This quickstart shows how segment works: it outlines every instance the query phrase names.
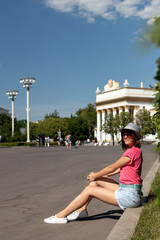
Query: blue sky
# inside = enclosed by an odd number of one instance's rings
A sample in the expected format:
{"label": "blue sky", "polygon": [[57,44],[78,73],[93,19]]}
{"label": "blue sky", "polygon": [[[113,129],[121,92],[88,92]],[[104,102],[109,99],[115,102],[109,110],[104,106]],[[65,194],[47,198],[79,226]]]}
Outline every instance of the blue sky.
{"label": "blue sky", "polygon": [[160,55],[160,51],[153,45],[140,44],[141,32],[146,29],[148,21],[153,17],[160,16],[160,0],[142,1],[144,0],[112,0],[13,0],[0,0],[0,80],[1,84],[0,91],[0,107],[11,110],[11,102],[6,95],[6,91],[14,89],[19,91],[19,95],[15,101],[15,114],[18,120],[22,119],[26,119],[26,90],[19,82],[21,77],[26,77],[28,72],[30,77],[35,77],[37,82],[30,91],[30,121],[43,120],[45,114],[52,113],[56,108],[61,118],[72,115],[74,115],[79,108],[84,108],[90,103],[94,103],[96,98],[96,88],[99,87],[101,91],[110,78],[118,82],[122,88],[125,79],[127,79],[131,87],[140,87],[140,82],[144,82],[144,88],[155,84],[154,77],[156,73],[156,60]]}

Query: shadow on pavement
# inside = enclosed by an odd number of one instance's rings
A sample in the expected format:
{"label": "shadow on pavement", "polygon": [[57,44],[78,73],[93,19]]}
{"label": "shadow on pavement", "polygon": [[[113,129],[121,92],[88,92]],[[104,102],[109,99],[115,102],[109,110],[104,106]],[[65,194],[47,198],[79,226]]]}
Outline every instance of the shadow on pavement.
{"label": "shadow on pavement", "polygon": [[[120,218],[124,211],[122,210],[113,210],[99,214],[94,215],[80,219],[75,220],[77,221],[89,221],[102,219],[107,218],[118,220]],[[119,214],[120,215],[115,215],[115,214]]]}

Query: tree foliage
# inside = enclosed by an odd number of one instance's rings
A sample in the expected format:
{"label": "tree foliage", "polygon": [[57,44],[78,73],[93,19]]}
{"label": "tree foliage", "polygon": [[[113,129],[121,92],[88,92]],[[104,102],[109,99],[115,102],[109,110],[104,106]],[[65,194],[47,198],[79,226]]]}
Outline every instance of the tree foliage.
{"label": "tree foliage", "polygon": [[115,125],[116,127],[116,121],[114,117],[113,118],[113,114],[112,112],[108,114],[106,114],[105,119],[105,121],[103,125],[102,126],[102,130],[106,133],[111,135],[113,142],[113,146],[114,144],[114,135],[116,134],[116,130]]}
{"label": "tree foliage", "polygon": [[94,136],[94,128],[96,125],[97,118],[96,115],[97,117],[96,113],[96,109],[95,105],[90,103],[91,104],[88,104],[86,108],[82,109],[79,109],[76,113],[77,116],[81,116],[87,124],[88,130],[89,138],[93,138]]}
{"label": "tree foliage", "polygon": [[129,122],[133,122],[133,118],[129,112],[121,112],[119,118],[120,118],[120,122],[119,126],[120,128],[124,128]]}
{"label": "tree foliage", "polygon": [[65,136],[68,132],[68,123],[66,119],[60,118],[54,118],[50,117],[52,118],[47,118],[42,121],[41,121],[37,123],[30,123],[30,127],[31,137],[32,140],[37,138],[38,133],[42,133],[46,136],[48,136],[56,140],[58,136],[58,132],[60,128],[62,136]]}
{"label": "tree foliage", "polygon": [[68,132],[71,134],[72,138],[72,142],[74,142],[78,140],[83,141],[88,138],[89,134],[87,122],[87,120],[80,115],[81,116],[74,117],[76,116],[73,116],[67,119],[69,126]]}
{"label": "tree foliage", "polygon": [[44,118],[46,119],[49,118],[60,118],[58,111],[55,109],[53,113],[47,114],[46,114]]}
{"label": "tree foliage", "polygon": [[132,118],[130,113],[128,112],[121,112],[120,114],[116,114],[114,118],[112,111],[111,113],[107,114],[106,113],[105,120],[105,121],[101,128],[105,133],[110,134],[112,138],[113,144],[114,146],[114,139],[115,135],[117,135],[119,131],[119,129],[125,127],[129,122],[133,121],[133,118]]}
{"label": "tree foliage", "polygon": [[9,116],[6,114],[0,114],[0,135],[2,136],[2,140],[3,142],[18,141],[23,141],[25,139],[25,135],[20,133],[20,128],[24,128],[26,124],[26,122],[27,121],[23,120],[18,121],[15,117],[14,122],[14,137],[12,137],[12,121],[11,116]]}
{"label": "tree foliage", "polygon": [[12,132],[12,122],[11,117],[5,114],[0,114],[0,134],[2,137],[2,141],[8,141],[10,139]]}
{"label": "tree foliage", "polygon": [[[156,126],[157,138],[160,140],[160,57],[157,61],[157,73],[155,77],[154,77],[157,81],[155,87],[156,94],[155,95],[154,104],[156,111],[155,118]],[[158,144],[158,148],[160,148],[160,142]]]}
{"label": "tree foliage", "polygon": [[137,113],[135,117],[136,117],[136,123],[140,128],[140,132],[143,140],[143,137],[149,134],[155,134],[156,130],[155,127],[155,123],[154,118],[152,118],[149,111],[145,109],[140,109]]}
{"label": "tree foliage", "polygon": [[[43,120],[36,123],[30,122],[30,137],[31,141],[37,138],[38,133],[43,133],[44,135],[57,140],[59,128],[61,131],[61,135],[64,139],[66,135],[70,133],[72,136],[72,142],[75,142],[77,140],[83,141],[88,138],[93,139],[94,137],[94,128],[96,125],[96,118],[97,120],[95,104],[88,104],[86,108],[80,109],[76,112],[76,116],[72,116],[69,118],[60,118],[58,113],[56,109],[52,114],[46,114]],[[0,114],[0,134],[2,137],[2,141],[26,141],[26,133],[21,135],[20,128],[22,127],[26,127],[26,120],[22,120],[18,121],[15,118],[15,136],[16,137],[12,138],[12,124],[11,117],[4,114]],[[105,122],[100,128],[106,133],[111,134],[113,141],[114,145],[114,136],[118,134],[120,128],[125,127],[128,123],[134,121],[129,112],[121,112],[123,113],[117,114],[113,117],[112,113],[106,115]],[[153,133],[155,130],[154,125],[151,126],[151,122],[155,121],[151,117],[146,114],[143,114],[147,111],[143,110],[139,114],[139,120],[137,120],[138,125],[143,129],[142,135]],[[160,126],[160,117],[156,119],[156,126]],[[143,124],[144,119],[148,119]],[[146,125],[150,126],[147,129]],[[156,106],[159,107],[159,105]]]}
{"label": "tree foliage", "polygon": [[38,133],[43,133],[44,135],[54,139],[55,140],[57,140],[59,128],[61,131],[61,135],[63,139],[64,139],[66,135],[70,133],[72,137],[72,142],[74,142],[78,139],[82,141],[87,139],[88,137],[93,138],[94,136],[94,128],[96,124],[96,113],[95,106],[92,104],[88,104],[86,108],[82,109],[79,109],[76,114],[76,116],[72,116],[69,118],[60,118],[58,113],[56,109],[52,114],[46,114],[44,120],[37,123],[30,123],[30,132],[31,140],[36,139]]}
{"label": "tree foliage", "polygon": [[[157,137],[160,141],[160,58],[158,58],[156,62],[157,64],[157,72],[155,77],[154,77],[157,81],[155,85],[155,94],[154,105],[156,110],[155,119],[156,128],[157,136]],[[149,32],[150,40],[151,42],[156,44],[158,48],[159,46],[160,48],[160,17],[156,17],[154,22],[151,26]],[[158,148],[160,148],[160,143],[158,143]]]}
{"label": "tree foliage", "polygon": [[143,138],[145,136],[148,134],[155,134],[156,131],[155,126],[155,121],[154,117],[151,117],[150,112],[145,109],[140,109],[136,115],[136,119],[133,119],[133,118],[129,112],[121,112],[120,114],[116,114],[114,118],[113,113],[110,113],[106,115],[104,124],[102,125],[101,130],[102,130],[106,133],[111,135],[112,136],[113,144],[114,146],[114,137],[119,133],[119,129],[122,128],[123,128],[130,122],[132,122],[136,120],[137,125],[139,125],[141,130],[141,134]]}
{"label": "tree foliage", "polygon": [[158,18],[155,18],[154,24],[151,25],[149,29],[150,40],[151,42],[156,44],[158,48],[159,46],[160,48],[160,17],[156,17]]}

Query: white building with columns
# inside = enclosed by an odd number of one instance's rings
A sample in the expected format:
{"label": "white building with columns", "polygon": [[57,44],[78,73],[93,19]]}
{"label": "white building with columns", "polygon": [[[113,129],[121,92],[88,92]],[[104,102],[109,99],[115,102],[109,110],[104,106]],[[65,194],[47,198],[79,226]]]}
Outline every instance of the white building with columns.
{"label": "white building with columns", "polygon": [[[100,144],[104,142],[112,142],[111,135],[107,134],[103,131],[102,132],[101,127],[105,120],[105,115],[108,113],[113,112],[113,117],[114,115],[115,117],[116,113],[120,113],[123,111],[129,111],[133,117],[135,116],[138,111],[139,110],[144,108],[150,112],[152,116],[155,112],[153,104],[154,94],[155,94],[154,89],[148,88],[144,88],[142,82],[140,83],[140,87],[129,87],[129,83],[126,79],[125,81],[122,88],[118,85],[120,84],[111,79],[109,79],[107,84],[104,86],[104,90],[101,92],[98,86],[96,93],[96,99],[97,123],[97,127],[95,130],[95,136]],[[151,135],[150,135],[146,137],[146,140],[155,140],[155,136]],[[116,140],[119,141],[120,139],[120,135],[119,135]]]}

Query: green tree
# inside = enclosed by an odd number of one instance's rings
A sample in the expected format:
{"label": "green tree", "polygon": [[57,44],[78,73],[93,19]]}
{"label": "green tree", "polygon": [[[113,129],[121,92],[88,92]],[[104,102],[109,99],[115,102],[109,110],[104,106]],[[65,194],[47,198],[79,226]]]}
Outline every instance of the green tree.
{"label": "green tree", "polygon": [[144,137],[145,136],[149,134],[155,134],[156,129],[155,128],[155,124],[154,120],[151,116],[149,111],[145,109],[140,109],[137,113],[135,117],[136,123],[140,128],[140,132],[142,137],[142,142]]}
{"label": "green tree", "polygon": [[38,133],[38,125],[39,123],[30,122],[30,139],[32,140],[36,140]]}
{"label": "green tree", "polygon": [[69,126],[69,132],[71,135],[71,139],[73,143],[78,140],[82,141],[81,142],[88,138],[89,131],[88,133],[88,131],[87,120],[81,116],[75,116],[73,117],[73,116],[67,119]]}
{"label": "green tree", "polygon": [[110,113],[105,116],[105,121],[101,128],[101,130],[102,130],[106,133],[111,135],[113,143],[114,146],[115,142],[115,139],[114,141],[115,135],[116,135],[120,132],[119,131],[120,128],[124,128],[128,123],[133,121],[133,119],[130,113],[128,112],[121,112],[120,114],[116,114],[114,118],[112,111],[111,113]]}
{"label": "green tree", "polygon": [[156,44],[158,48],[159,46],[160,48],[160,17],[156,17],[154,22],[150,27],[148,31],[150,37],[149,39],[151,42]]}
{"label": "green tree", "polygon": [[117,133],[117,127],[116,118],[113,117],[113,113],[112,112],[108,114],[108,112],[105,117],[105,121],[102,126],[101,129],[102,130],[106,133],[111,135],[113,143],[114,146],[115,142],[114,137]]}
{"label": "green tree", "polygon": [[11,140],[12,128],[12,122],[11,117],[5,114],[0,114],[0,134],[2,138],[3,143],[4,142],[9,141]]}
{"label": "green tree", "polygon": [[[154,77],[157,81],[155,87],[155,95],[154,104],[156,112],[155,117],[156,130],[157,134],[157,138],[160,139],[160,58],[158,58],[156,62],[157,64],[157,72],[155,77]],[[150,42],[156,44],[157,47],[160,47],[160,17],[157,17],[153,19],[155,20],[154,22],[150,27],[147,33],[147,40],[148,38]],[[158,144],[158,148],[160,148],[160,141]]]}
{"label": "green tree", "polygon": [[90,138],[94,138],[94,128],[96,125],[97,117],[96,113],[96,109],[95,105],[90,103],[91,104],[88,104],[86,108],[82,109],[79,109],[76,113],[77,116],[80,116],[84,118],[84,121],[85,119],[87,124],[88,130],[88,135],[89,133],[88,137]]}
{"label": "green tree", "polygon": [[141,31],[141,35],[139,39],[140,39],[139,43],[142,48],[144,47],[147,48],[151,45],[149,44],[154,44],[158,47],[160,47],[160,17],[157,17],[150,19],[150,23],[145,30]]}
{"label": "green tree", "polygon": [[68,133],[68,126],[69,128],[67,120],[64,118],[48,118],[44,120],[39,122],[38,125],[38,134],[39,132],[44,133],[44,135],[48,136],[54,139],[57,139],[58,134],[58,130],[60,129],[63,137]]}
{"label": "green tree", "polygon": [[[154,77],[157,81],[155,87],[156,94],[155,95],[154,104],[156,112],[155,117],[156,130],[157,134],[157,138],[160,140],[160,58],[158,58],[156,62],[157,64],[157,72],[155,77]],[[157,18],[156,18],[154,23],[151,27],[149,34],[151,37],[150,39],[152,43],[154,43],[158,46],[156,47],[160,47],[160,17],[159,17]],[[157,199],[156,199],[159,206],[160,206],[160,186],[158,189],[157,195]],[[160,142],[159,142],[157,146],[158,149],[160,149]]]}
{"label": "green tree", "polygon": [[24,120],[20,120],[20,121],[15,118],[14,121],[14,137],[12,137],[12,121],[11,116],[9,116],[5,114],[0,114],[0,135],[2,136],[2,140],[3,142],[7,142],[14,141],[12,142],[19,141],[25,141],[25,135],[20,133],[20,128],[25,127],[26,123],[26,121]]}
{"label": "green tree", "polygon": [[120,121],[119,128],[124,128],[128,123],[133,122],[133,118],[130,113],[131,112],[121,112],[119,115]]}
{"label": "green tree", "polygon": [[18,127],[21,128],[25,128],[27,123],[27,120],[25,119],[21,119],[23,120],[16,120],[17,122]]}
{"label": "green tree", "polygon": [[49,118],[60,118],[59,115],[58,111],[55,109],[53,113],[47,114],[46,114],[44,118],[46,119]]}
{"label": "green tree", "polygon": [[[155,77],[154,77],[157,81],[155,87],[156,94],[155,95],[154,104],[156,111],[155,118],[156,126],[157,138],[160,139],[160,58],[159,58],[156,63],[157,63],[158,68],[157,69],[157,73]],[[158,148],[160,149],[160,141],[158,144]]]}
{"label": "green tree", "polygon": [[26,134],[22,134],[21,132],[21,128],[26,128],[26,120],[17,120],[17,118],[15,118],[14,121],[14,137],[11,136],[10,140],[14,142],[21,141],[26,141]]}

